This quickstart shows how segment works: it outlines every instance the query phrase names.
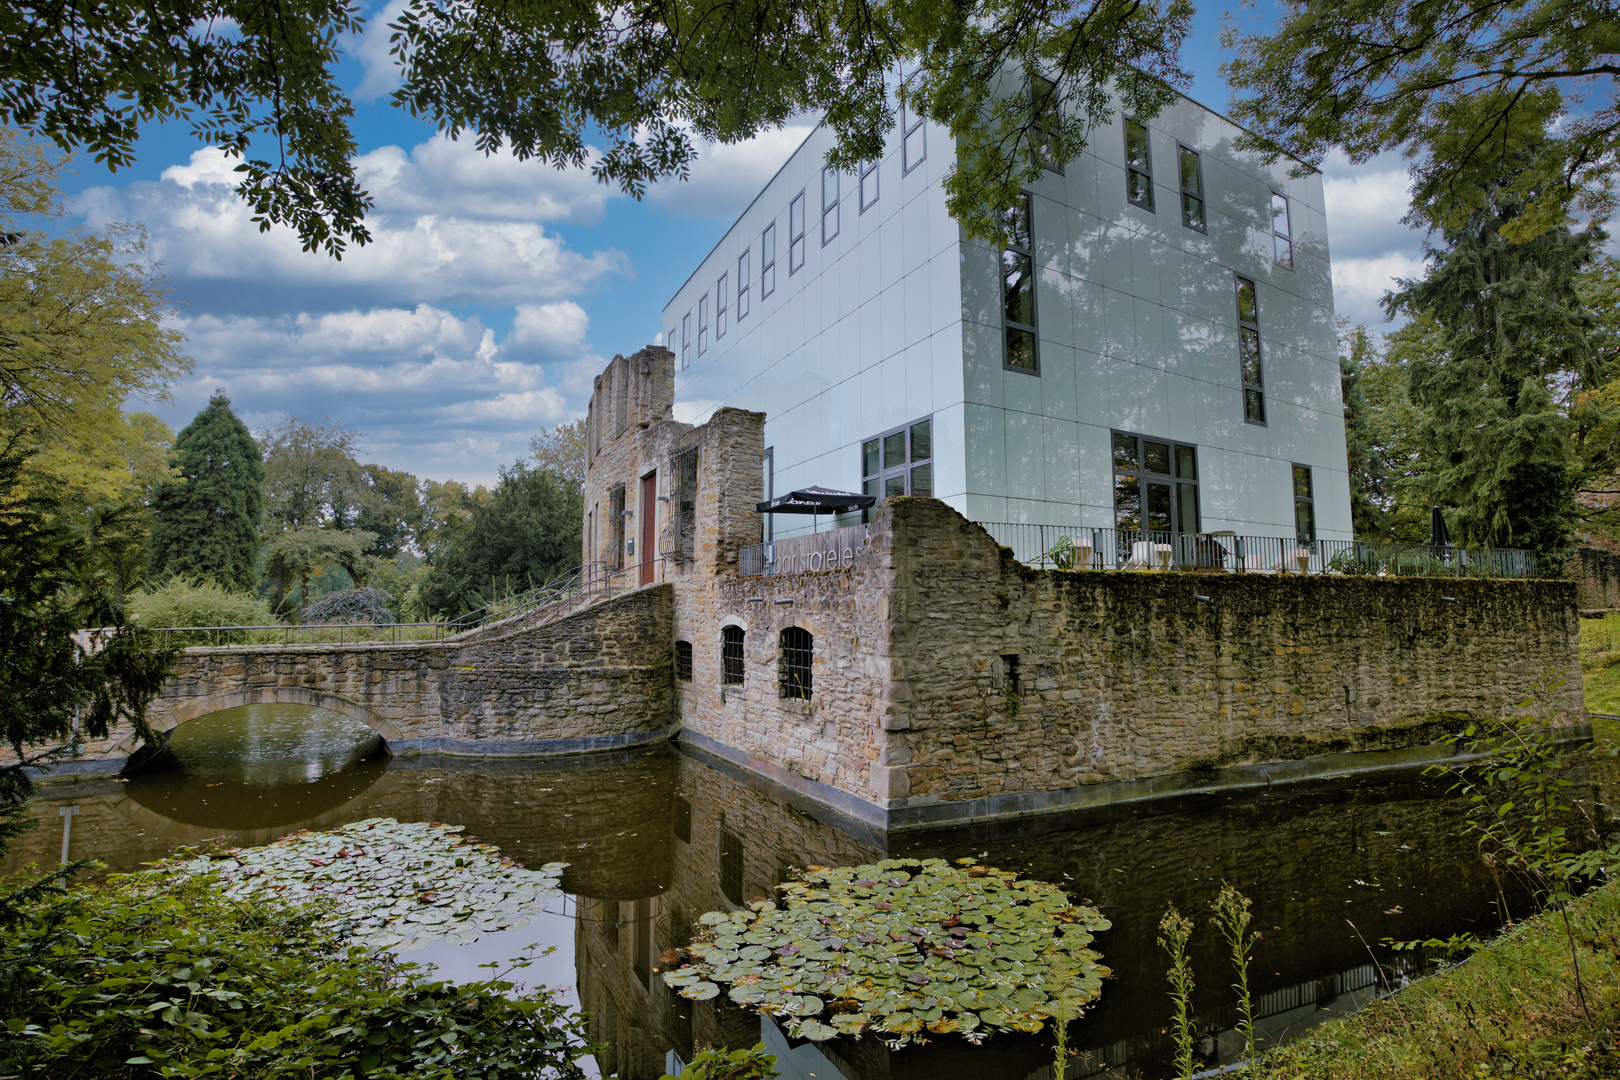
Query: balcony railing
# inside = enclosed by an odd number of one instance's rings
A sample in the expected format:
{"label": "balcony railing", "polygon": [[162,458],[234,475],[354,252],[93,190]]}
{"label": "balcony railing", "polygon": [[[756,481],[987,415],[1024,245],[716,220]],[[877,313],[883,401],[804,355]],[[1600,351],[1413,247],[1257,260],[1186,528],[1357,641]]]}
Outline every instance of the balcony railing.
{"label": "balcony railing", "polygon": [[1060,569],[1104,569],[1199,570],[1231,572],[1377,574],[1405,576],[1486,577],[1533,577],[1538,572],[1534,553],[1522,550],[1354,541],[1310,540],[1244,535],[1231,532],[1177,533],[1012,523],[979,522],[999,544],[1011,548],[1018,559],[1031,566]]}

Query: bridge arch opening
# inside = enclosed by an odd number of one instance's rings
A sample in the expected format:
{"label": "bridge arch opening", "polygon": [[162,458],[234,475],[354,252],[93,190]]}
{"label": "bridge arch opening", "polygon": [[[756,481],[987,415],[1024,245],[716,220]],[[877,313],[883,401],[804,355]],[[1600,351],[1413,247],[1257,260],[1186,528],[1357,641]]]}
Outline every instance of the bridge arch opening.
{"label": "bridge arch opening", "polygon": [[[189,721],[245,705],[274,704],[304,705],[337,713],[363,724],[382,738],[385,744],[402,739],[402,733],[393,723],[369,709],[345,698],[302,687],[291,686],[255,688],[183,699],[159,698],[153,701],[147,716],[154,731],[167,733]],[[122,748],[132,755],[139,747],[139,741],[131,734],[125,738]]]}

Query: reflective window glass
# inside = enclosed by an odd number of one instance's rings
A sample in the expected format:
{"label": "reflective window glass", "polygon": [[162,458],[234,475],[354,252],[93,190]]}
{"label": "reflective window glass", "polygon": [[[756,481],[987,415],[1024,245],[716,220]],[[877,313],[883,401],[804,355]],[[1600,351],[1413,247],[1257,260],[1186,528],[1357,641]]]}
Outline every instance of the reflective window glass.
{"label": "reflective window glass", "polygon": [[884,439],[884,466],[886,470],[906,463],[906,434],[903,430],[887,435]]}
{"label": "reflective window glass", "polygon": [[1122,530],[1135,530],[1141,527],[1140,481],[1136,475],[1118,474],[1115,480],[1116,527]]}
{"label": "reflective window glass", "polygon": [[911,442],[911,460],[917,461],[931,458],[931,420],[925,420],[913,425],[910,430]]}
{"label": "reflective window glass", "polygon": [[1169,475],[1171,471],[1170,456],[1170,449],[1169,444],[1144,440],[1143,446],[1144,462],[1143,467],[1144,471],[1164,475]]}
{"label": "reflective window glass", "polygon": [[1137,448],[1138,440],[1133,436],[1115,433],[1112,438],[1113,452],[1113,459],[1115,467],[1134,471],[1139,467]]}
{"label": "reflective window glass", "polygon": [[1169,484],[1149,483],[1144,485],[1146,490],[1146,519],[1145,526],[1149,532],[1169,532],[1171,528],[1171,489]]}
{"label": "reflective window glass", "polygon": [[864,475],[875,475],[880,472],[879,453],[879,443],[878,439],[866,440],[863,446],[863,465]]}
{"label": "reflective window glass", "polygon": [[1176,475],[1178,479],[1193,481],[1197,480],[1196,461],[1196,451],[1191,447],[1178,445],[1175,449],[1176,463]]}
{"label": "reflective window glass", "polygon": [[932,496],[931,473],[931,464],[922,464],[911,468],[911,495],[916,496]]}

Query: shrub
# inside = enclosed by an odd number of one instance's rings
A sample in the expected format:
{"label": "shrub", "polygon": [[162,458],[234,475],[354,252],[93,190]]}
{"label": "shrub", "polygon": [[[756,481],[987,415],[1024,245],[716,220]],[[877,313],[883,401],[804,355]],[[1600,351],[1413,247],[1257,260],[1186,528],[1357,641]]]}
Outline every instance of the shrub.
{"label": "shrub", "polygon": [[[127,607],[132,619],[139,625],[149,627],[229,627],[273,625],[279,622],[264,601],[249,594],[230,590],[208,580],[193,585],[176,578],[159,587],[143,590],[128,597]],[[172,643],[177,646],[217,643],[237,643],[248,640],[246,632],[234,632],[227,634],[174,634]]]}
{"label": "shrub", "polygon": [[545,992],[513,993],[513,984],[495,981],[462,985],[410,982],[412,968],[349,946],[313,923],[319,913],[266,900],[249,905],[231,903],[208,876],[168,886],[151,874],[115,877],[109,884],[38,902],[0,940],[0,1076],[113,1078],[225,1076],[249,1080],[316,1076],[376,1080],[533,1077],[584,1078],[576,1059],[590,1049],[578,1019]]}
{"label": "shrub", "polygon": [[304,624],[327,623],[340,623],[382,625],[395,623],[397,619],[387,605],[395,598],[386,591],[369,586],[332,592],[302,610],[301,620]]}

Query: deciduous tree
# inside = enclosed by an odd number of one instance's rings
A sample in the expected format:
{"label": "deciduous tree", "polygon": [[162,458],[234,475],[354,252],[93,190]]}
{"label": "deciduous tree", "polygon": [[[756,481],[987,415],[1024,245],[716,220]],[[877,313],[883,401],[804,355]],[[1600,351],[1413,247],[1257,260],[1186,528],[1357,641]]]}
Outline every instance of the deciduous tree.
{"label": "deciduous tree", "polygon": [[581,417],[572,422],[544,429],[530,441],[531,459],[536,468],[548,469],[558,475],[583,484],[587,455],[587,418]]}
{"label": "deciduous tree", "polygon": [[[1187,0],[894,0],[878,5],[812,0],[788,5],[764,0],[699,0],[612,8],[538,0],[509,4],[477,0],[410,0],[386,29],[404,81],[392,102],[455,136],[469,133],[485,151],[502,147],[557,167],[583,167],[637,198],[659,177],[685,177],[702,141],[737,142],[806,113],[819,113],[839,136],[831,164],[844,169],[878,157],[895,120],[897,70],[907,111],[945,124],[957,142],[959,161],[947,182],[952,212],[976,235],[998,232],[997,210],[1049,160],[1069,160],[1083,147],[1089,125],[1120,93],[1130,111],[1146,116],[1167,99],[1167,85],[1186,82],[1177,57],[1193,11]],[[238,190],[264,228],[279,222],[295,228],[306,248],[340,255],[347,242],[365,243],[369,197],[355,182],[351,103],[338,86],[339,43],[362,26],[353,0],[297,0],[269,7],[228,0],[155,0],[137,5],[65,5],[49,0],[13,0],[0,13],[0,119],[122,167],[133,161],[141,124],[177,120],[240,161]],[[1030,108],[1033,76],[1055,80],[1049,99],[1060,111]]]}

